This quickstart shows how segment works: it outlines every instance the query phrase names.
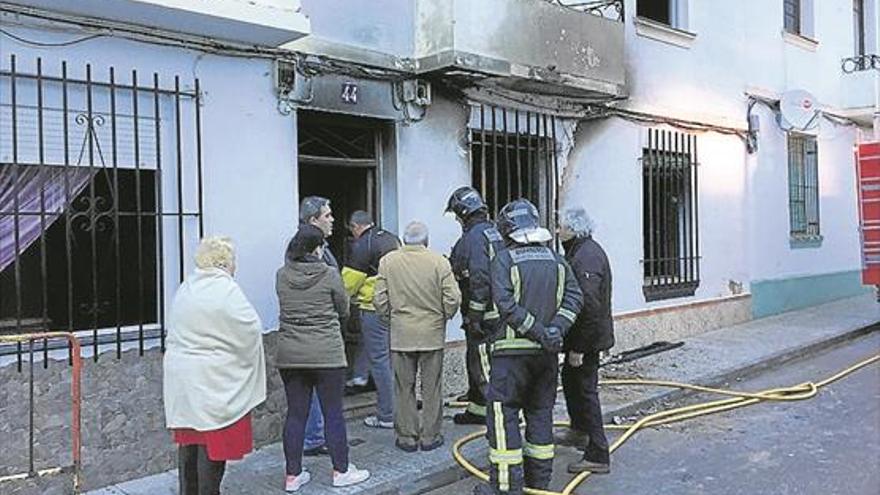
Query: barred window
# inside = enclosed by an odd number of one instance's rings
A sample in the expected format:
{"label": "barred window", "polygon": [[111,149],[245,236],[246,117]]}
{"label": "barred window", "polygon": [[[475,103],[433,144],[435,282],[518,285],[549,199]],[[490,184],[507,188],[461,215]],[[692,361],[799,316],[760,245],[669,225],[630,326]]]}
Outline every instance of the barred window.
{"label": "barred window", "polygon": [[689,296],[693,295],[699,285],[699,233],[698,212],[697,145],[695,136],[671,131],[649,130],[648,145],[643,151],[643,216],[644,282],[643,291],[647,301]]}
{"label": "barred window", "polygon": [[472,106],[470,141],[472,172],[472,185],[480,191],[489,208],[489,212],[494,217],[503,206],[514,199],[527,198],[539,209],[542,224],[555,233],[556,189],[555,177],[556,163],[555,131],[556,121],[554,116],[525,111],[512,110],[486,105]]}
{"label": "barred window", "polygon": [[793,238],[816,237],[820,235],[819,205],[818,162],[817,145],[815,137],[791,133],[788,137],[789,202],[790,224],[790,233]]}

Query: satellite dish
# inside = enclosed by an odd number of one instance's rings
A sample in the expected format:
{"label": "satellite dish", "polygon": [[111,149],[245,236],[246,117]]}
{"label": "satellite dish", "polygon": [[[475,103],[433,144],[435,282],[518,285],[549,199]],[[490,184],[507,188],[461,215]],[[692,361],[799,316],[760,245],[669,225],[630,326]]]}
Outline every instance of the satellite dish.
{"label": "satellite dish", "polygon": [[819,110],[814,97],[808,92],[804,90],[791,90],[783,93],[780,102],[780,106],[779,125],[785,130],[806,130],[815,126],[818,121]]}

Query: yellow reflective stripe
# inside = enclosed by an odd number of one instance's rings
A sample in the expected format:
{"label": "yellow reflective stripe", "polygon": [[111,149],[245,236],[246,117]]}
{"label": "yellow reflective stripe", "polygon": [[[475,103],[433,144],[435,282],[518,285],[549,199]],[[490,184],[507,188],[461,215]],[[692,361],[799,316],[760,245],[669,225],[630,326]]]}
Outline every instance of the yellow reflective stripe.
{"label": "yellow reflective stripe", "polygon": [[490,461],[494,464],[520,464],[523,460],[523,449],[503,450],[490,448],[489,457]]}
{"label": "yellow reflective stripe", "polygon": [[531,329],[535,322],[535,318],[532,314],[528,313],[522,324],[516,331],[521,335],[526,333]]}
{"label": "yellow reflective stripe", "polygon": [[565,308],[560,308],[558,311],[559,315],[560,315],[568,320],[572,323],[574,323],[576,319],[577,315],[573,312]]}
{"label": "yellow reflective stripe", "polygon": [[494,259],[495,255],[495,251],[493,246],[491,242],[490,242],[488,246],[489,254],[489,260],[491,261]]}
{"label": "yellow reflective stripe", "polygon": [[532,444],[526,441],[523,446],[523,455],[530,458],[541,460],[549,460],[554,458],[554,445],[552,444],[544,445]]}
{"label": "yellow reflective stripe", "polygon": [[539,349],[541,348],[540,344],[529,339],[525,338],[507,338],[495,342],[493,346],[493,351],[504,350],[522,350]]}
{"label": "yellow reflective stripe", "polygon": [[[481,369],[485,383],[488,383],[490,378],[490,366],[487,348],[488,345],[482,344],[477,347],[480,358]],[[483,407],[484,410],[483,415],[485,415],[485,407]]]}
{"label": "yellow reflective stripe", "polygon": [[487,412],[487,409],[485,405],[481,405],[471,402],[469,402],[466,408],[466,411],[472,414],[485,417]]}
{"label": "yellow reflective stripe", "polygon": [[563,299],[564,294],[565,282],[565,266],[561,263],[557,265],[557,292],[556,297],[557,305],[557,309],[561,307]]}
{"label": "yellow reflective stripe", "polygon": [[486,310],[486,306],[484,303],[480,303],[475,301],[469,301],[469,309],[476,311],[481,311],[481,312]]}
{"label": "yellow reflective stripe", "polygon": [[488,311],[483,315],[483,319],[484,321],[489,320],[494,320],[500,318],[500,313],[495,309],[491,309],[493,310]]}
{"label": "yellow reflective stripe", "polygon": [[513,265],[510,269],[510,278],[514,293],[514,298],[516,303],[519,304],[521,297],[521,283],[520,274],[517,266]]}
{"label": "yellow reflective stripe", "polygon": [[[494,415],[495,438],[496,448],[497,451],[507,451],[506,434],[504,428],[504,420],[502,410],[501,403],[496,401],[492,403]],[[499,491],[508,491],[510,487],[508,463],[499,463],[497,467],[498,473]]]}
{"label": "yellow reflective stripe", "polygon": [[505,335],[505,339],[503,340],[511,340],[516,339],[516,336],[514,331],[510,326],[506,326]]}

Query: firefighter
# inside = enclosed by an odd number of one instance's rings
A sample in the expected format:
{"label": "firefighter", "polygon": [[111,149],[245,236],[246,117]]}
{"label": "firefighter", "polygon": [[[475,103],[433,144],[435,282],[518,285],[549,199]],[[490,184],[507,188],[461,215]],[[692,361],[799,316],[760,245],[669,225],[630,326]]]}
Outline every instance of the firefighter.
{"label": "firefighter", "polygon": [[462,227],[462,235],[453,247],[450,261],[462,295],[462,324],[466,338],[466,364],[468,379],[467,395],[459,399],[468,401],[467,410],[452,417],[456,424],[485,424],[486,409],[485,392],[489,377],[489,353],[484,340],[498,322],[498,315],[491,301],[490,261],[504,245],[502,238],[489,218],[487,206],[480,195],[473,187],[464,186],[455,190],[448,200],[446,212],[453,213]]}
{"label": "firefighter", "polygon": [[[553,238],[548,230],[540,226],[537,209],[526,199],[518,199],[505,206],[498,215],[498,229],[507,243],[507,249],[498,254],[491,266],[492,296],[500,314],[500,326],[491,338],[492,366],[488,389],[487,434],[490,447],[490,485],[478,485],[474,492],[479,495],[504,493],[521,494],[525,486],[547,490],[551,477],[554,452],[553,439],[553,410],[556,397],[559,354],[563,347],[563,339],[582,307],[582,294],[575,277],[566,261],[545,244]],[[525,440],[520,433],[520,411],[525,417]]]}

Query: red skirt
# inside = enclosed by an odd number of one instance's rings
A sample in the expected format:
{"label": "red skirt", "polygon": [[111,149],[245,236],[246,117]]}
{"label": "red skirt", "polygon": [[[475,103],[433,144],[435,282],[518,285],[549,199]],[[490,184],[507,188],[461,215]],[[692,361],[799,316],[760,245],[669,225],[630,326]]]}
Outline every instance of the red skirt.
{"label": "red skirt", "polygon": [[199,431],[187,428],[173,429],[174,442],[182,446],[189,445],[205,445],[208,457],[212,461],[240,460],[253,450],[253,440],[251,414],[250,412],[236,422],[226,427],[217,430],[205,431]]}

